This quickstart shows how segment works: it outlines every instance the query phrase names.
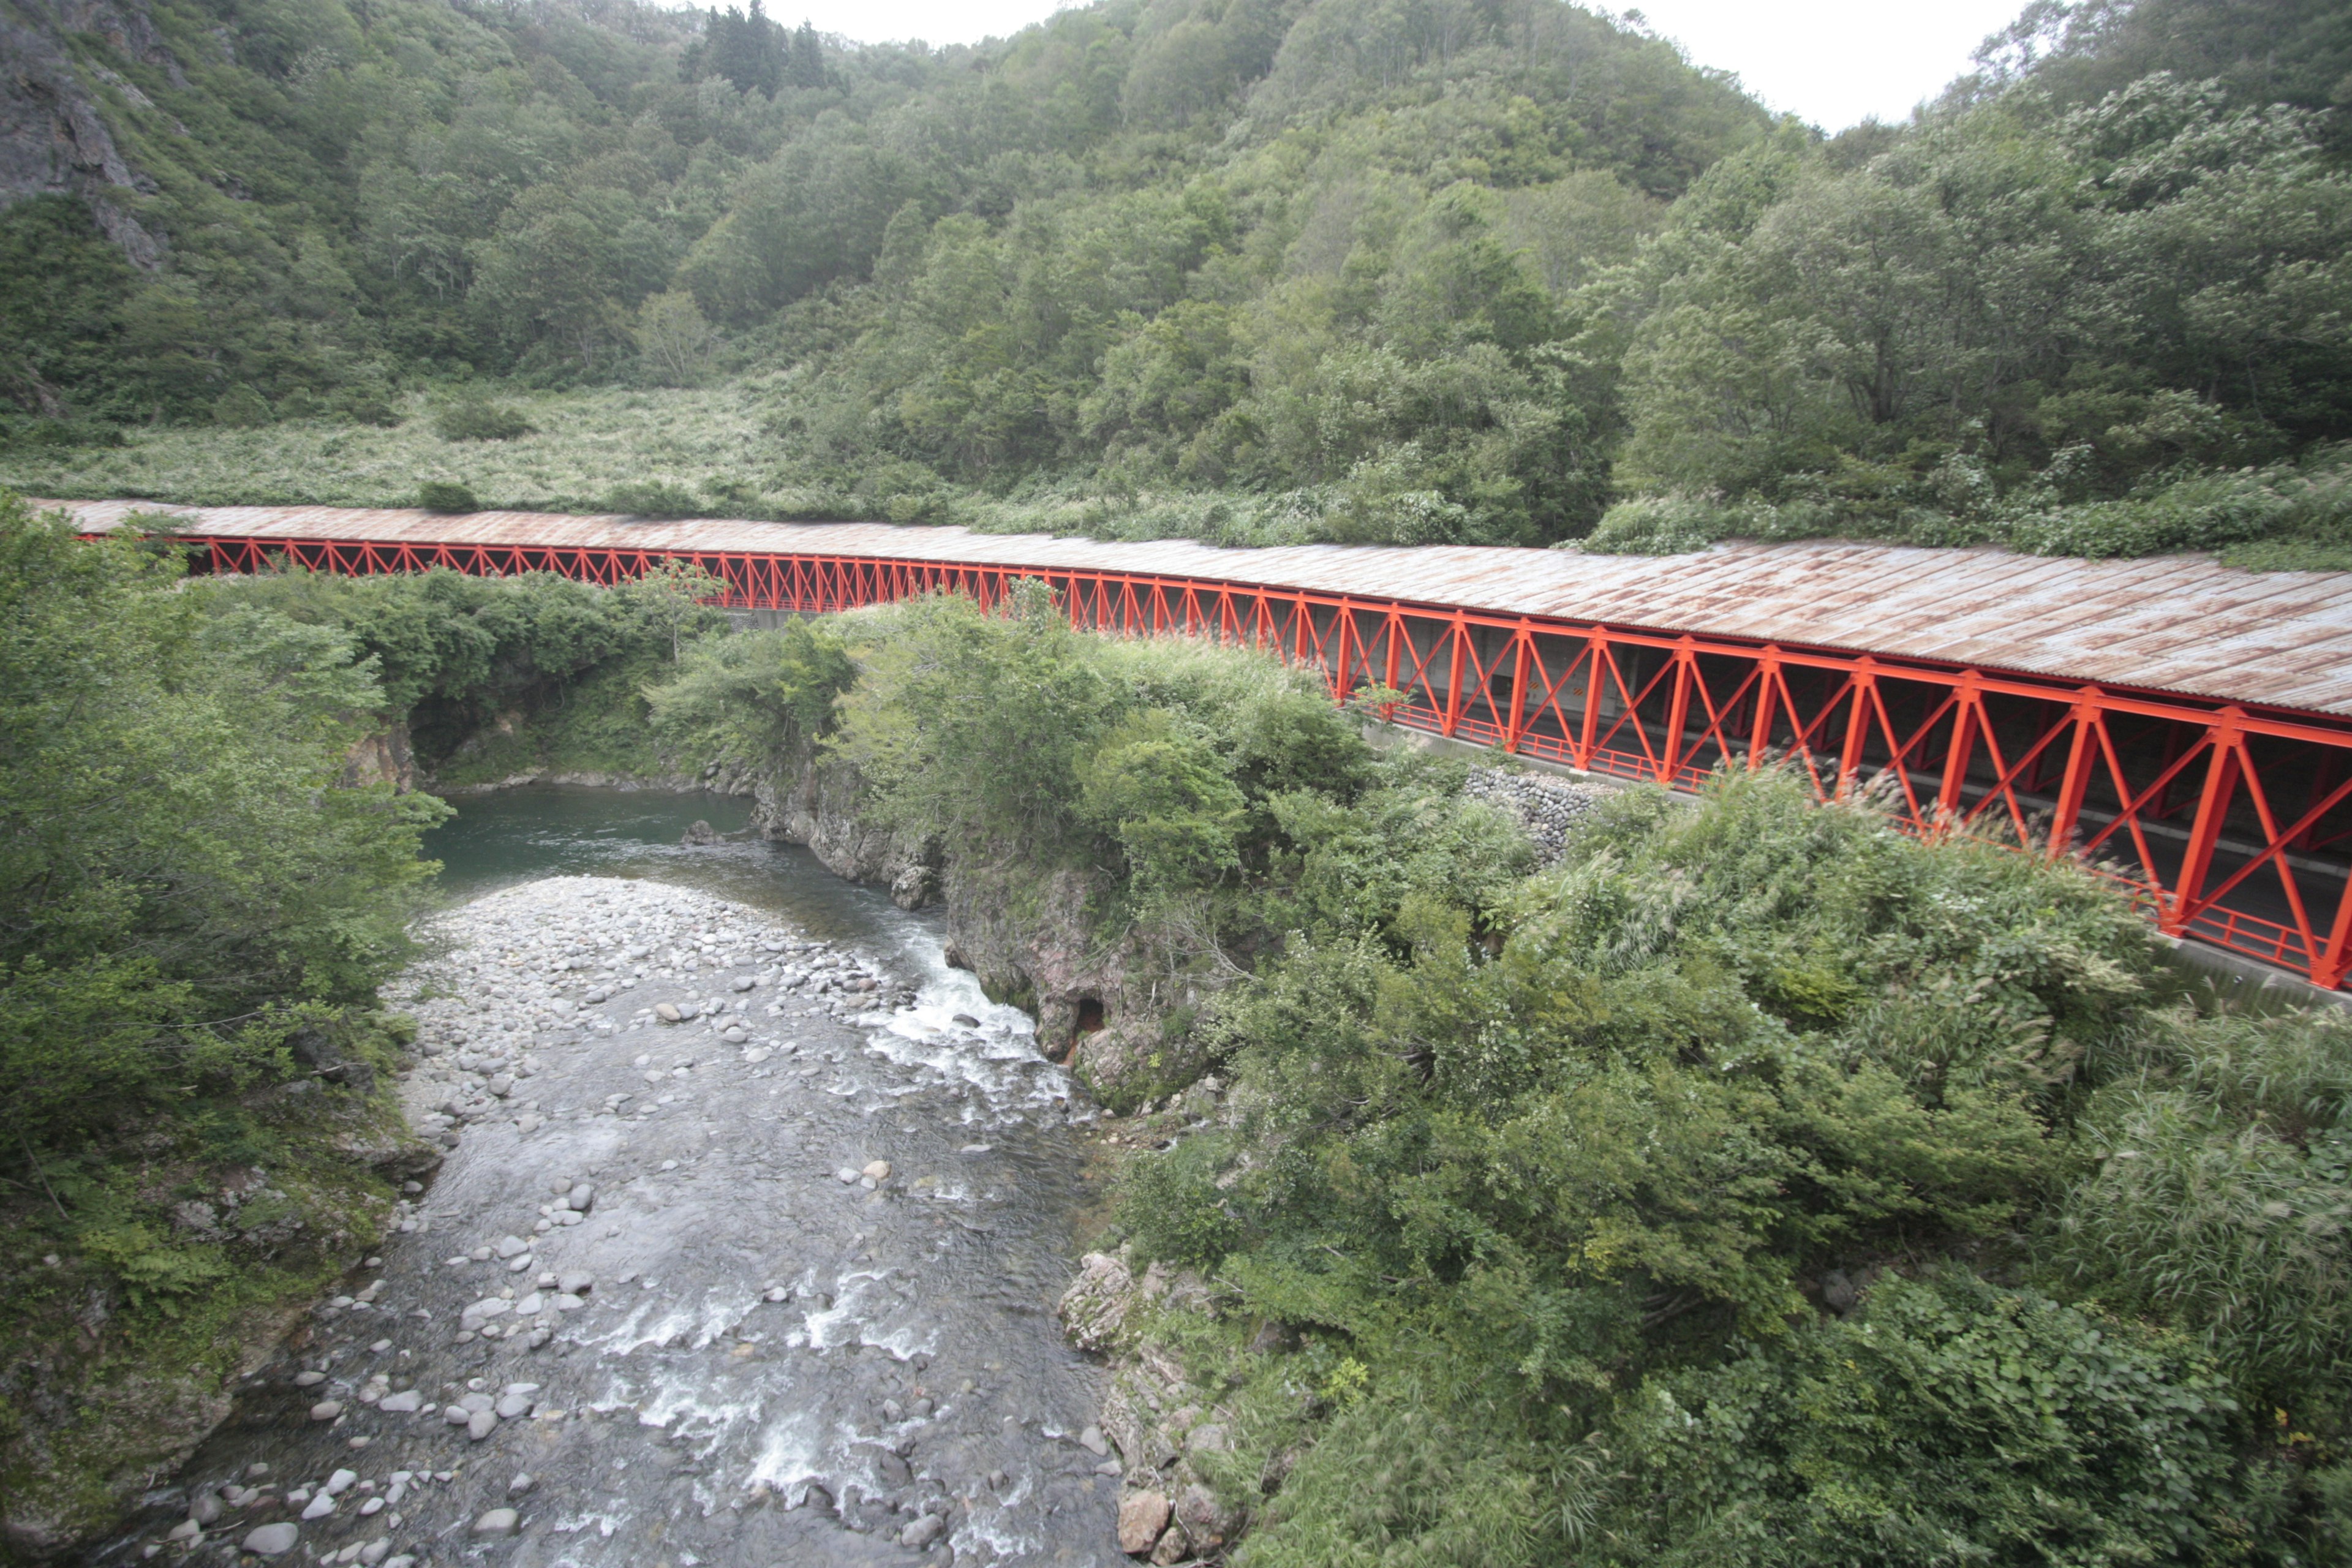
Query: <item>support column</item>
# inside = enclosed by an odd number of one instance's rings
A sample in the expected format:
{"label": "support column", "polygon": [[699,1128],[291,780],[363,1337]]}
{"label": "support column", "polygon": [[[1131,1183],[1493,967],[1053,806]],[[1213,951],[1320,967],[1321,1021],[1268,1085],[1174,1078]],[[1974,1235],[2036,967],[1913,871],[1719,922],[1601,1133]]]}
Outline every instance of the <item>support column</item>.
{"label": "support column", "polygon": [[2203,889],[2237,780],[2240,766],[2238,722],[2242,710],[2231,706],[2222,710],[2212,730],[2212,750],[2188,847],[2171,898],[2165,906],[2159,927],[2169,934],[2179,934],[2200,906]]}
{"label": "support column", "polygon": [[1857,663],[1852,680],[1853,689],[1847,730],[1843,742],[1838,774],[1832,798],[1843,800],[1849,795],[1867,733],[1871,699],[1874,691],[1874,663],[1865,655]]}
{"label": "support column", "polygon": [[2339,901],[2326,943],[2308,973],[2314,984],[2332,991],[2345,984],[2347,968],[2352,968],[2352,884],[2347,884],[2339,896]]}
{"label": "support column", "polygon": [[1524,690],[1528,654],[1529,633],[1524,620],[1513,636],[1513,665],[1510,687],[1510,710],[1506,726],[1505,749],[1514,753],[1517,751],[1524,725],[1525,700]]}
{"label": "support column", "polygon": [[1760,770],[1769,752],[1777,688],[1780,680],[1780,649],[1769,644],[1760,653],[1757,668],[1756,712],[1751,731],[1748,766],[1750,772]]}
{"label": "support column", "polygon": [[2065,854],[2075,826],[2091,774],[2094,748],[2093,739],[2099,714],[2096,689],[2085,688],[2074,710],[2069,751],[2049,831],[2048,855],[2054,859]]}
{"label": "support column", "polygon": [[1684,731],[1686,725],[1690,687],[1696,670],[1692,639],[1686,635],[1678,640],[1674,653],[1675,673],[1664,734],[1659,784],[1673,788],[1681,756]]}
{"label": "support column", "polygon": [[1605,637],[1597,627],[1588,634],[1585,690],[1574,764],[1581,770],[1591,770],[1594,758],[1598,718],[1602,694],[1602,673],[1607,645]]}
{"label": "support column", "polygon": [[1461,678],[1465,630],[1458,613],[1451,622],[1448,632],[1447,657],[1448,689],[1445,701],[1442,733],[1453,739],[1458,728],[1461,702]]}

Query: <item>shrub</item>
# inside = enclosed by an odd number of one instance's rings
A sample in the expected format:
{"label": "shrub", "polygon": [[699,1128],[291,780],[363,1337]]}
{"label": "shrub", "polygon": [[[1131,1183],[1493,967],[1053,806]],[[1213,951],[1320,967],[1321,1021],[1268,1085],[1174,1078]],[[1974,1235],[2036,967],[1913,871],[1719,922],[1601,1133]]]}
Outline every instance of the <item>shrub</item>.
{"label": "shrub", "polygon": [[446,441],[504,441],[536,433],[534,428],[518,409],[481,399],[465,399],[447,405],[435,416],[436,432]]}
{"label": "shrub", "polygon": [[2147,1313],[2196,1334],[2219,1362],[2276,1403],[2307,1409],[2352,1373],[2352,1024],[2326,1013],[2271,1017],[2153,1018],[2126,1044],[2126,1068],[2091,1100],[2083,1127],[2097,1168],[2073,1186],[2058,1207],[2049,1247],[2064,1278],[2114,1307]]}
{"label": "shrub", "polygon": [[830,728],[835,700],[850,685],[855,670],[835,630],[797,620],[783,627],[703,640],[687,652],[678,679],[649,693],[654,729],[682,755],[764,766],[796,742],[814,739]]}
{"label": "shrub", "polygon": [[462,483],[427,480],[419,484],[418,503],[425,510],[451,514],[471,513],[482,510],[480,501],[469,487]]}
{"label": "shrub", "polygon": [[217,425],[233,428],[254,428],[268,426],[274,422],[274,415],[268,403],[252,387],[239,383],[222,395],[213,404],[213,418]]}
{"label": "shrub", "polygon": [[36,418],[13,426],[0,426],[0,441],[11,441],[36,447],[58,448],[121,448],[128,444],[121,428],[97,420]]}
{"label": "shrub", "polygon": [[380,392],[365,388],[346,388],[336,395],[331,404],[334,414],[353,423],[385,428],[396,426],[402,422],[402,416],[387,396]]}
{"label": "shrub", "polygon": [[686,488],[670,482],[646,480],[620,484],[605,494],[602,505],[608,511],[648,519],[669,519],[696,517],[704,514],[705,507]]}
{"label": "shrub", "polygon": [[2175,1346],[2027,1291],[2004,1290],[1958,1272],[1880,1283],[1853,1317],[1811,1327],[1717,1368],[1657,1378],[1633,1398],[1611,1447],[1628,1459],[1629,1479],[1601,1522],[1614,1545],[1601,1561],[1664,1565],[1739,1564],[1767,1568],[1908,1568],[1918,1563],[2088,1564],[2215,1562],[2274,1522],[2235,1477],[2236,1407],[2210,1372]]}

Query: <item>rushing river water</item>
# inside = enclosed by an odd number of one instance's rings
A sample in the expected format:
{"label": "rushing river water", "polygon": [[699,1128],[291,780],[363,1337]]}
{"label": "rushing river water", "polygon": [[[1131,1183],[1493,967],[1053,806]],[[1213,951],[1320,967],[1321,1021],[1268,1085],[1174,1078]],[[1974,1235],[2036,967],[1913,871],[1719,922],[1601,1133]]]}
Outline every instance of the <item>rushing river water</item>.
{"label": "rushing river water", "polygon": [[746,842],[681,847],[688,822],[740,828],[743,805],[709,796],[555,789],[467,799],[431,842],[452,907],[425,928],[436,951],[404,984],[430,1055],[403,1092],[420,1126],[452,1124],[457,1148],[402,1214],[402,1228],[241,1392],[235,1413],[131,1531],[94,1559],[233,1561],[241,1547],[283,1546],[272,1560],[415,1566],[472,1560],[579,1568],[1114,1562],[1118,1466],[1092,1430],[1098,1376],[1060,1337],[1051,1309],[1072,1268],[1072,1221],[1089,1200],[1073,1085],[1034,1050],[1028,1023],[944,963],[937,921],[827,874],[803,849]]}

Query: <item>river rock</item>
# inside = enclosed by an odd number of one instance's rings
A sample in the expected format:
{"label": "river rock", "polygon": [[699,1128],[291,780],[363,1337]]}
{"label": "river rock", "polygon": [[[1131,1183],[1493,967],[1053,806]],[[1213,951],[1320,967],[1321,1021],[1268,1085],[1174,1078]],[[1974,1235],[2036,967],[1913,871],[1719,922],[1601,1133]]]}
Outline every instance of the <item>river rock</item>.
{"label": "river rock", "polygon": [[947,1527],[946,1521],[940,1515],[933,1513],[923,1515],[908,1525],[900,1534],[900,1544],[919,1551],[929,1547],[944,1534]]}
{"label": "river rock", "polygon": [[1117,1531],[1119,1549],[1132,1556],[1150,1552],[1167,1526],[1172,1510],[1165,1494],[1154,1489],[1132,1490],[1123,1495],[1118,1505]]}
{"label": "river rock", "polygon": [[655,1016],[663,1023],[675,1025],[685,1021],[685,1013],[677,1004],[667,1002],[656,1005],[654,1010]]}
{"label": "river rock", "polygon": [[507,1394],[499,1399],[495,1407],[495,1414],[502,1420],[520,1419],[529,1415],[532,1409],[534,1402],[529,1394]]}
{"label": "river rock", "polygon": [[888,1161],[877,1159],[867,1163],[861,1172],[862,1175],[877,1183],[887,1180],[891,1173],[891,1166]]}
{"label": "river rock", "polygon": [[328,1496],[338,1496],[356,1483],[359,1478],[355,1472],[348,1468],[338,1468],[331,1474],[322,1489]]}
{"label": "river rock", "polygon": [[467,1423],[467,1435],[470,1440],[478,1442],[489,1436],[497,1428],[500,1418],[492,1411],[480,1411],[473,1414]]}
{"label": "river rock", "polygon": [[517,1236],[509,1234],[499,1240],[495,1248],[496,1256],[509,1260],[530,1251],[530,1244]]}
{"label": "river rock", "polygon": [[317,1520],[331,1515],[336,1510],[336,1499],[332,1494],[322,1490],[312,1498],[303,1510],[300,1518],[305,1521]]}
{"label": "river rock", "polygon": [[490,1509],[476,1520],[472,1527],[472,1533],[478,1536],[493,1537],[513,1536],[519,1526],[520,1517],[517,1510],[506,1507]]}
{"label": "river rock", "polygon": [[279,1556],[294,1548],[299,1538],[299,1525],[291,1522],[280,1521],[261,1526],[248,1532],[241,1543],[245,1552],[262,1556]]}
{"label": "river rock", "polygon": [[1203,1552],[1213,1551],[1232,1536],[1237,1521],[1233,1510],[1226,1508],[1210,1488],[1199,1484],[1188,1485],[1173,1505],[1174,1519],[1182,1526],[1193,1550]]}
{"label": "river rock", "polygon": [[310,1418],[315,1422],[331,1422],[342,1414],[343,1406],[338,1400],[325,1400],[313,1405],[310,1411]]}

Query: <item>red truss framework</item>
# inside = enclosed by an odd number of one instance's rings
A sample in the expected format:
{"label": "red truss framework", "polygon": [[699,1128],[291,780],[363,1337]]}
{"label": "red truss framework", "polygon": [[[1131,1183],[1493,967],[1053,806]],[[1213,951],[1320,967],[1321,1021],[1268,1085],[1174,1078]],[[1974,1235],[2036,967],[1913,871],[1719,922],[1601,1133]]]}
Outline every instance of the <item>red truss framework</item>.
{"label": "red truss framework", "polygon": [[1382,713],[1403,725],[1588,771],[1688,789],[1717,765],[1790,761],[1825,801],[1868,789],[1922,837],[1973,826],[2083,859],[2128,889],[2166,933],[2200,939],[2300,973],[2325,989],[2344,984],[2352,949],[2347,851],[2352,851],[2352,721],[1975,667],[1263,585],[1115,572],[814,554],[206,537],[212,572],[266,572],[289,563],[352,575],[448,568],[482,576],[542,572],[612,585],[675,562],[698,566],[727,584],[719,605],[821,614],[948,591],[993,605],[1018,579],[1038,577],[1057,592],[1076,626],[1110,633],[1209,636],[1318,665],[1337,700],[1376,688],[1397,694]]}

